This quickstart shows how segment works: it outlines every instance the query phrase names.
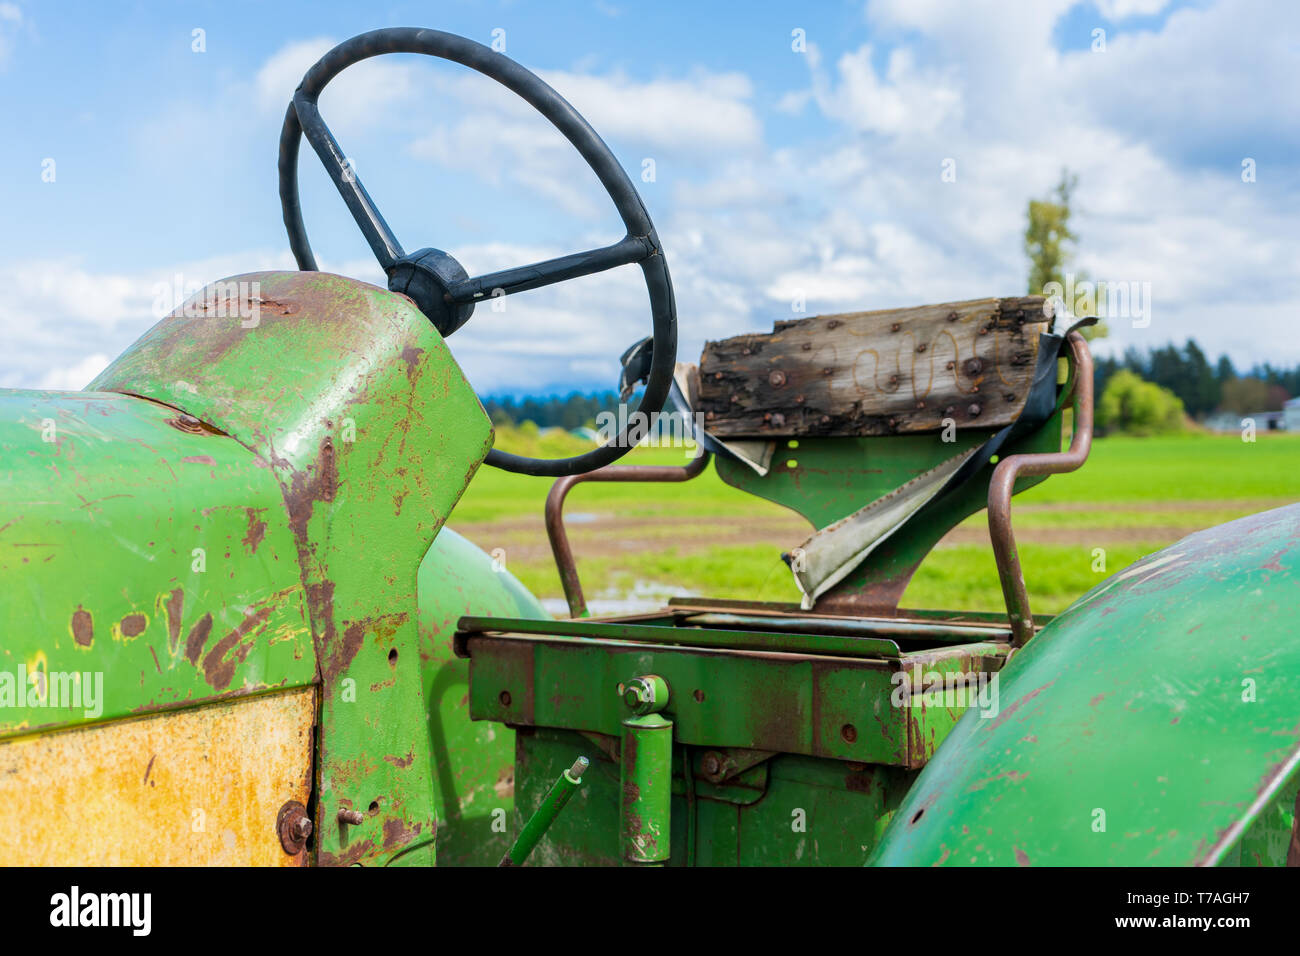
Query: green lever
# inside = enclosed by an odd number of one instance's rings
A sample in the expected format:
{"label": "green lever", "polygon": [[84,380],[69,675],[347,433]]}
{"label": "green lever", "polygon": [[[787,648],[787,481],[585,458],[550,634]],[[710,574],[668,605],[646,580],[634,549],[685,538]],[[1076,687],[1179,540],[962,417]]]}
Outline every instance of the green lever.
{"label": "green lever", "polygon": [[584,756],[580,756],[570,768],[562,773],[550,790],[539,807],[526,823],[514,843],[498,865],[502,867],[523,865],[531,852],[572,796],[581,787],[582,777],[591,762]]}

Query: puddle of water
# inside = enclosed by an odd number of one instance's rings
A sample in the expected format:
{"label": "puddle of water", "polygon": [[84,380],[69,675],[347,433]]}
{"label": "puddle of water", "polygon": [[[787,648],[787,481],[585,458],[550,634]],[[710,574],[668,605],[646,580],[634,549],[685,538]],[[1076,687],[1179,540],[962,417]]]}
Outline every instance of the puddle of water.
{"label": "puddle of water", "polygon": [[[665,606],[670,597],[691,597],[699,595],[691,591],[666,585],[661,582],[639,581],[629,590],[607,590],[587,600],[588,610],[592,615],[627,614],[656,610]],[[546,611],[558,618],[568,617],[568,608],[564,598],[546,598],[541,601]]]}

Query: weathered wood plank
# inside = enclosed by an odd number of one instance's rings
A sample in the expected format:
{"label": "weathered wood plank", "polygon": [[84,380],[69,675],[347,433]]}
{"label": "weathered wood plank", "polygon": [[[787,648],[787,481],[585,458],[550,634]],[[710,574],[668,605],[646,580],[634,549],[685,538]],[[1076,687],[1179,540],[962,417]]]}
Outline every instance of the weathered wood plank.
{"label": "weathered wood plank", "polygon": [[704,412],[707,429],[721,437],[850,436],[883,435],[939,430],[949,417],[961,428],[998,428],[1014,420],[1024,406],[1037,357],[1038,335],[1049,327],[1040,296],[975,300],[909,308],[820,316],[776,323],[772,333],[744,335],[706,344],[700,364],[699,411]]}

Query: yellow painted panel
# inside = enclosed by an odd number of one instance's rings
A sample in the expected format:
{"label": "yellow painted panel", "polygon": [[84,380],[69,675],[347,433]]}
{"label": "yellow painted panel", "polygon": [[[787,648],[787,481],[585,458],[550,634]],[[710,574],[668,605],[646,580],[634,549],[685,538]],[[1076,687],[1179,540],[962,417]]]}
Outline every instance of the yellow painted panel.
{"label": "yellow painted panel", "polygon": [[10,823],[0,828],[0,865],[295,865],[305,862],[305,854],[285,854],[276,831],[277,812],[286,801],[308,802],[311,780],[315,689],[305,688],[25,738],[0,743],[0,816]]}

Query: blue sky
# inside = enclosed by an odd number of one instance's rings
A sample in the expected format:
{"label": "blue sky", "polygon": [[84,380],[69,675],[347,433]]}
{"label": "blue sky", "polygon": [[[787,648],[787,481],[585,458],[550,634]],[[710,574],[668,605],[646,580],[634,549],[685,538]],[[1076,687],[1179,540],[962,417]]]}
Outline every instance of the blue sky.
{"label": "blue sky", "polygon": [[[1211,354],[1227,351],[1237,362],[1300,361],[1300,163],[1300,5],[1291,2],[1124,0],[1004,2],[917,0],[743,4],[591,2],[305,3],[109,3],[0,0],[0,325],[8,346],[0,357],[0,386],[80,387],[153,322],[159,283],[193,283],[266,268],[291,268],[276,195],[275,152],[282,113],[302,72],[332,44],[360,31],[397,24],[436,27],[489,43],[503,29],[507,54],[545,77],[593,123],[637,181],[665,245],[677,290],[684,360],[697,360],[703,340],[768,328],[803,298],[809,314],[1024,293],[1027,268],[1021,247],[1026,199],[1046,193],[1065,164],[1078,173],[1079,266],[1097,280],[1150,283],[1151,323],[1114,320],[1106,351],[1196,337]],[[530,109],[469,70],[412,57],[394,57],[350,68],[321,97],[322,111],[406,249],[447,248],[474,274],[607,243],[621,235],[612,207],[580,160]],[[481,308],[450,344],[481,393],[610,386],[621,350],[648,330],[644,290],[633,268],[511,298],[503,314]],[[309,150],[302,161],[306,222],[323,268],[378,282],[378,268]],[[1242,182],[1244,159],[1254,160],[1255,182]],[[654,182],[641,182],[644,160],[654,160]]]}

